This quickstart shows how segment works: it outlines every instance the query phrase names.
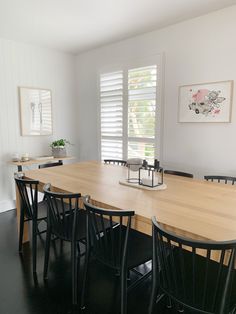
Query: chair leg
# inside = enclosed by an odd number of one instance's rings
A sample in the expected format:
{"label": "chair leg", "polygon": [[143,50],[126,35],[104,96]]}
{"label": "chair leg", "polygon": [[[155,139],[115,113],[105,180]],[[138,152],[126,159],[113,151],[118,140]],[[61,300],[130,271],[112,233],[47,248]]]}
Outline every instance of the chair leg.
{"label": "chair leg", "polygon": [[184,308],[182,306],[178,306],[178,310],[176,310],[180,313],[184,313]]}
{"label": "chair leg", "polygon": [[236,306],[235,304],[232,310],[231,310],[229,314],[236,314]]}
{"label": "chair leg", "polygon": [[127,271],[124,266],[122,266],[121,273],[121,314],[126,314],[127,312]]}
{"label": "chair leg", "polygon": [[86,286],[87,284],[88,267],[89,263],[90,251],[86,244],[86,246],[85,259],[83,275],[82,289],[81,296],[81,310],[84,310],[86,306],[85,303]]}
{"label": "chair leg", "polygon": [[32,246],[33,262],[33,273],[36,273],[37,254],[37,221],[38,220],[34,219],[32,221]]}
{"label": "chair leg", "polygon": [[19,233],[19,252],[22,253],[22,244],[23,240],[24,224],[24,214],[22,210],[21,210],[20,214],[20,218]]}
{"label": "chair leg", "polygon": [[157,284],[155,279],[153,279],[152,288],[150,301],[149,308],[149,314],[150,314],[154,313],[155,303],[156,305],[157,291]]}
{"label": "chair leg", "polygon": [[130,275],[130,270],[128,270],[127,275],[127,280],[130,281],[131,280]]}
{"label": "chair leg", "polygon": [[76,241],[72,241],[71,244],[71,254],[72,272],[72,301],[73,305],[77,305],[78,301],[78,264],[80,261],[80,252],[78,255],[78,262],[77,259],[77,245]]}
{"label": "chair leg", "polygon": [[168,301],[167,308],[170,309],[172,308],[172,302],[170,297],[168,297]]}
{"label": "chair leg", "polygon": [[44,268],[44,279],[47,279],[48,267],[50,252],[51,233],[51,231],[50,227],[47,228],[46,239],[45,251]]}

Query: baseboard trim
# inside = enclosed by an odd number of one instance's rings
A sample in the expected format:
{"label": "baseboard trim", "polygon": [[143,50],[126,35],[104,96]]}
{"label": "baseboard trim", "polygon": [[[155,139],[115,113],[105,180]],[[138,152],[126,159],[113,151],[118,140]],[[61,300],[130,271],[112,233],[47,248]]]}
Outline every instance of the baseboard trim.
{"label": "baseboard trim", "polygon": [[14,200],[7,200],[3,201],[0,201],[0,213],[8,211],[14,209],[16,207],[15,202]]}

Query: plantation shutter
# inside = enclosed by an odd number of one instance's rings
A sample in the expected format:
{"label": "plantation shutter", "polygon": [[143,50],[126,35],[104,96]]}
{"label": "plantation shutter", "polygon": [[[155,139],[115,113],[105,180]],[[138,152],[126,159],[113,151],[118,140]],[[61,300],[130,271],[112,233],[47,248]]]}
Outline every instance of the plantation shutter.
{"label": "plantation shutter", "polygon": [[157,66],[153,64],[153,66],[142,67],[128,70],[128,158],[137,157],[141,158],[153,163],[155,153],[155,140],[156,118],[156,110]]}
{"label": "plantation shutter", "polygon": [[100,75],[100,100],[101,110],[100,114],[101,122],[101,158],[104,159],[108,158],[115,159],[123,159],[123,146],[122,142],[123,132],[123,71],[113,72]]}

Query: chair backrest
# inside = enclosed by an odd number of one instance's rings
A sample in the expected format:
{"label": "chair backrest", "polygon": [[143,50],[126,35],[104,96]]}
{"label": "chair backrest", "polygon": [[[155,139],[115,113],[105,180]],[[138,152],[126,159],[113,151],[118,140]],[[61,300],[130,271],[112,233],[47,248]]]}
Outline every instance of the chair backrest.
{"label": "chair backrest", "polygon": [[219,183],[223,181],[226,184],[230,182],[233,186],[234,185],[236,181],[236,177],[226,176],[219,176],[212,175],[208,176],[204,176],[204,179],[208,181],[214,182],[215,181]]}
{"label": "chair backrest", "polygon": [[40,169],[45,168],[58,166],[62,166],[63,164],[63,162],[62,161],[58,161],[58,162],[49,163],[43,164],[41,164],[37,167]]}
{"label": "chair backrest", "polygon": [[19,193],[20,197],[20,204],[22,213],[24,214],[27,219],[33,219],[33,214],[37,215],[34,217],[37,217],[38,203],[38,187],[39,181],[35,180],[30,180],[25,178],[24,174],[20,173],[16,173],[14,177]]}
{"label": "chair backrest", "polygon": [[107,164],[111,164],[125,166],[127,165],[127,162],[123,160],[111,159],[104,159],[104,163]]}
{"label": "chair backrest", "polygon": [[83,198],[85,208],[87,212],[88,223],[87,242],[92,245],[92,251],[96,258],[101,262],[115,269],[120,269],[122,264],[123,266],[126,261],[127,257],[127,253],[129,232],[131,225],[131,219],[134,215],[134,211],[102,209],[92,205],[93,204],[89,203],[90,198],[88,196]]}
{"label": "chair backrest", "polygon": [[155,218],[153,218],[153,272],[161,290],[172,299],[183,305],[184,309],[190,309],[200,313],[213,313],[222,314],[229,313],[230,299],[236,256],[236,241],[221,242],[207,241],[197,241],[184,238],[165,230],[158,224]]}
{"label": "chair backrest", "polygon": [[193,175],[193,174],[188,173],[179,171],[169,170],[164,170],[164,173],[167,174],[175,175],[180,176],[191,178],[195,177]]}
{"label": "chair backrest", "polygon": [[79,200],[82,194],[78,193],[55,193],[51,191],[51,184],[46,184],[43,188],[48,207],[48,227],[50,227],[53,233],[60,238],[67,240],[71,240],[73,235],[76,236],[77,221],[76,219],[77,213],[79,209]]}

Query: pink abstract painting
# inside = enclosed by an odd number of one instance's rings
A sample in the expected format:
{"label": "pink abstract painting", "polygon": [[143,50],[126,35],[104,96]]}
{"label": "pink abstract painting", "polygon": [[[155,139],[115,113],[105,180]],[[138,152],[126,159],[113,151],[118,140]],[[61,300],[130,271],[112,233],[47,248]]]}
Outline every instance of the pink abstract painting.
{"label": "pink abstract painting", "polygon": [[194,85],[186,86],[181,86],[179,96],[179,122],[230,122],[231,103],[232,87],[233,81],[224,81],[226,82],[211,83]]}

